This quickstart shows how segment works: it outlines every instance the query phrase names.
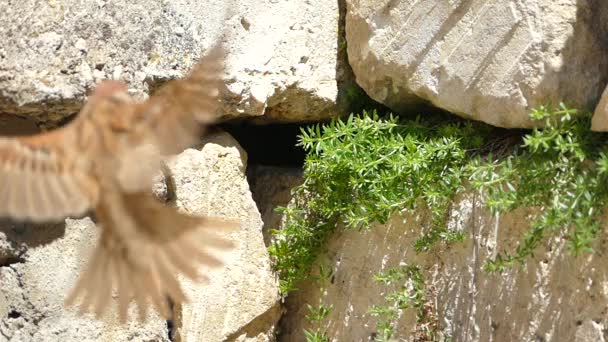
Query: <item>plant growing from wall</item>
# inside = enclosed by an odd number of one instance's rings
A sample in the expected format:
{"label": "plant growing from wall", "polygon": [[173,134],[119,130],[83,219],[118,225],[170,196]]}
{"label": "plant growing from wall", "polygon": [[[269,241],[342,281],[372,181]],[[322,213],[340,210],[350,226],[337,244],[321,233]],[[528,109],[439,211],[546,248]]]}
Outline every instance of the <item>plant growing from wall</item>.
{"label": "plant growing from wall", "polygon": [[[574,255],[592,250],[593,242],[601,232],[602,216],[608,203],[608,159],[607,134],[589,131],[591,113],[579,113],[562,105],[556,110],[541,106],[531,113],[531,118],[543,122],[543,129],[535,129],[524,134],[521,146],[503,145],[504,140],[493,136],[490,127],[457,119],[448,121],[432,118],[409,120],[392,117],[381,118],[375,113],[365,113],[326,125],[316,125],[302,131],[299,144],[309,153],[305,162],[305,182],[293,190],[293,204],[279,210],[284,214],[283,229],[274,231],[274,241],[269,249],[280,277],[281,290],[285,294],[294,289],[299,281],[309,277],[311,267],[331,233],[340,225],[350,229],[365,229],[375,222],[384,223],[395,212],[423,207],[431,212],[431,222],[421,227],[420,237],[415,244],[416,251],[426,250],[439,241],[457,241],[463,236],[446,228],[446,221],[454,195],[460,191],[473,189],[483,195],[485,206],[498,215],[520,208],[535,208],[536,214],[522,240],[514,251],[504,251],[486,264],[486,271],[501,271],[512,264],[521,264],[552,236],[565,236]],[[395,316],[394,306],[373,308],[372,313],[385,318],[378,324],[378,339],[389,339],[392,335],[391,319]],[[321,302],[317,307],[310,307],[312,322],[321,322],[332,310]],[[408,293],[401,293],[400,301],[418,309],[424,300],[417,300]],[[317,329],[306,332],[310,341],[324,341],[327,337],[318,324]],[[402,269],[398,273],[409,279],[422,277],[412,269]],[[422,282],[411,281],[413,293],[426,293]]]}
{"label": "plant growing from wall", "polygon": [[390,342],[394,337],[394,325],[401,315],[403,310],[412,309],[416,311],[416,325],[414,331],[414,341],[422,342],[425,341],[436,341],[439,322],[433,302],[428,289],[425,285],[424,279],[420,270],[416,265],[404,265],[399,267],[390,269],[385,272],[378,273],[374,278],[375,281],[386,286],[393,286],[397,285],[397,290],[392,292],[385,296],[386,305],[380,306],[373,306],[369,311],[370,315],[380,318],[377,324],[377,334],[374,341],[381,342]]}
{"label": "plant growing from wall", "polygon": [[280,277],[280,287],[284,294],[294,289],[298,281],[308,277],[311,266],[330,235],[339,223],[350,229],[368,229],[373,222],[385,223],[392,213],[407,209],[416,209],[422,205],[431,209],[432,222],[424,231],[416,245],[417,250],[427,250],[436,240],[453,241],[463,238],[460,234],[447,229],[446,223],[447,213],[453,197],[462,187],[463,181],[468,176],[466,166],[470,159],[466,151],[479,148],[483,143],[483,132],[489,131],[486,125],[459,120],[418,119],[400,122],[396,117],[381,118],[374,112],[359,116],[351,115],[346,121],[335,121],[324,126],[316,125],[302,131],[299,144],[308,152],[304,168],[304,183],[292,191],[293,199],[292,205],[280,209],[284,216],[283,229],[274,231],[274,241],[269,250]]}
{"label": "plant growing from wall", "polygon": [[315,307],[307,303],[307,306],[309,313],[306,318],[312,326],[312,329],[304,329],[304,335],[307,342],[329,342],[330,340],[325,329],[323,327],[325,321],[333,311],[333,305],[325,305],[323,302],[323,296],[326,288],[327,282],[331,276],[331,269],[325,266],[321,265],[319,267],[319,276],[315,279],[319,287],[319,303]]}
{"label": "plant growing from wall", "polygon": [[556,110],[541,106],[531,113],[531,118],[542,121],[544,128],[530,131],[523,136],[523,144],[515,149],[506,149],[486,125],[453,119],[419,118],[414,120],[398,119],[392,116],[381,118],[374,113],[350,116],[347,120],[313,126],[302,132],[299,143],[308,153],[305,163],[304,183],[293,190],[293,204],[281,210],[285,218],[283,229],[274,232],[274,241],[269,250],[279,274],[283,293],[294,289],[298,281],[307,278],[312,264],[337,225],[343,225],[349,229],[365,229],[375,222],[383,223],[395,212],[423,207],[429,208],[432,219],[428,225],[421,227],[420,237],[414,246],[419,251],[427,250],[437,241],[455,241],[463,236],[446,228],[446,220],[454,195],[469,186],[483,194],[485,206],[497,213],[505,213],[521,207],[534,207],[538,212],[523,239],[515,251],[504,251],[486,265],[487,271],[499,271],[515,263],[523,263],[548,237],[560,234],[567,237],[571,251],[575,254],[591,250],[593,241],[600,232],[601,217],[608,202],[608,160],[607,135],[589,131],[591,113],[579,113],[562,105]]}
{"label": "plant growing from wall", "polygon": [[497,161],[490,156],[476,158],[470,165],[470,177],[473,188],[480,190],[485,196],[485,205],[496,213],[504,213],[520,208],[533,207],[539,209],[522,241],[514,252],[504,252],[486,264],[486,271],[501,271],[507,266],[517,263],[521,264],[551,235],[562,234],[566,236],[571,250],[575,255],[592,249],[592,244],[600,230],[602,214],[608,203],[608,154],[606,144],[606,134],[594,133],[589,130],[591,113],[579,113],[562,105],[556,110],[551,110],[547,107],[540,107],[532,112],[531,117],[544,123],[544,129],[535,129],[524,137],[522,151]]}

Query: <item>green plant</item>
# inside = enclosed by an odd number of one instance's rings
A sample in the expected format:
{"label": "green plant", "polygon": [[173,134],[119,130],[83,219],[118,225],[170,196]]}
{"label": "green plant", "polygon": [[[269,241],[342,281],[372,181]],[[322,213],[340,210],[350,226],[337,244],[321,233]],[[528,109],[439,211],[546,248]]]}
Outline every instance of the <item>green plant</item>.
{"label": "green plant", "polygon": [[315,331],[304,330],[304,334],[307,342],[328,342],[329,338],[323,333],[322,333]]}
{"label": "green plant", "polygon": [[327,282],[331,276],[331,269],[323,265],[319,265],[319,275],[315,279],[319,285],[319,301],[316,307],[309,304],[306,305],[310,313],[305,317],[315,328],[313,330],[305,329],[304,334],[307,342],[328,342],[329,338],[323,328],[323,323],[333,311],[333,305],[327,305],[323,304],[323,295]]}
{"label": "green plant", "polygon": [[304,334],[307,342],[328,342],[329,338],[326,333],[322,328],[322,324],[325,319],[330,315],[333,310],[333,305],[325,306],[321,302],[315,307],[307,303],[307,307],[310,313],[306,317],[308,321],[316,327],[312,330],[306,329],[304,330]]}
{"label": "green plant", "polygon": [[524,137],[524,142],[520,153],[511,155],[501,160],[495,160],[490,157],[478,157],[470,166],[472,187],[484,193],[486,205],[495,213],[505,213],[518,208],[533,207],[538,209],[529,229],[514,253],[505,252],[498,254],[496,258],[486,264],[486,271],[501,271],[506,267],[515,263],[523,263],[549,235],[561,232],[567,236],[570,248],[576,254],[591,250],[592,243],[600,230],[601,216],[608,202],[608,161],[605,142],[606,134],[593,133],[589,130],[591,113],[578,113],[562,104],[556,111],[544,106],[533,111],[531,117],[544,123],[544,129],[535,129]]}
{"label": "green plant", "polygon": [[391,268],[386,272],[377,274],[374,280],[386,286],[400,284],[399,289],[390,293],[384,297],[388,304],[381,306],[373,306],[369,311],[370,315],[381,318],[377,325],[377,333],[375,341],[382,342],[390,341],[394,334],[393,322],[398,319],[401,311],[408,309],[414,309],[416,312],[416,324],[414,337],[416,341],[436,341],[437,337],[438,319],[420,270],[417,266],[409,265],[405,265],[397,268]]}
{"label": "green plant", "polygon": [[[591,113],[579,113],[562,105],[556,109],[541,106],[530,114],[533,119],[542,121],[544,129],[534,129],[525,134],[521,146],[514,146],[511,141],[504,146],[506,139],[491,137],[489,126],[464,121],[429,118],[410,120],[365,113],[325,125],[316,125],[302,131],[299,143],[308,153],[305,163],[304,183],[293,190],[293,203],[281,210],[285,219],[283,229],[274,231],[274,240],[269,250],[280,277],[281,291],[285,294],[295,289],[298,282],[309,277],[311,266],[324,247],[326,240],[339,224],[351,229],[367,229],[373,222],[385,223],[394,212],[422,207],[430,209],[431,223],[422,223],[420,237],[415,244],[416,251],[425,251],[438,241],[458,241],[462,235],[447,228],[446,221],[454,195],[468,184],[483,195],[485,205],[495,213],[506,213],[519,208],[534,208],[535,214],[523,239],[514,251],[504,251],[485,265],[487,271],[500,271],[510,265],[524,263],[547,238],[560,235],[568,239],[571,251],[576,254],[590,250],[600,230],[601,219],[608,202],[608,160],[607,135],[589,131]],[[390,338],[390,325],[378,326],[380,338]],[[389,315],[376,307],[374,314]]]}
{"label": "green plant", "polygon": [[297,282],[308,277],[311,266],[329,236],[340,223],[351,229],[365,229],[375,222],[385,223],[392,213],[407,209],[415,209],[422,205],[431,209],[432,221],[415,246],[417,250],[425,250],[438,240],[453,241],[461,239],[462,235],[447,229],[446,222],[447,214],[452,198],[462,187],[463,181],[469,175],[463,173],[468,160],[467,150],[479,148],[483,144],[482,134],[486,126],[461,120],[449,122],[419,118],[415,120],[401,121],[394,117],[381,118],[374,112],[357,116],[351,115],[346,121],[335,121],[326,125],[316,125],[302,131],[299,144],[308,152],[304,168],[304,183],[292,191],[293,199],[292,205],[279,209],[285,217],[283,229],[274,231],[274,241],[269,249],[280,277],[280,286],[283,294],[293,290]]}

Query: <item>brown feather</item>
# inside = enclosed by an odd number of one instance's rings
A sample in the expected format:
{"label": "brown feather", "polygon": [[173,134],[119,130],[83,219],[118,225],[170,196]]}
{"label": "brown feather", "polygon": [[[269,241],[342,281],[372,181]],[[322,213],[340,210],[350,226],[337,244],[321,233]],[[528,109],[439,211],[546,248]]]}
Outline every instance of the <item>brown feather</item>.
{"label": "brown feather", "polygon": [[132,298],[132,285],[128,281],[128,272],[125,264],[116,259],[116,256],[114,260],[116,264],[117,289],[119,302],[119,318],[121,323],[125,323],[127,319],[128,307],[130,302]]}
{"label": "brown feather", "polygon": [[224,64],[223,64],[225,53],[221,45],[217,45],[208,52],[193,69],[187,77],[169,82],[158,90],[145,104],[141,105],[137,111],[140,119],[140,129],[151,130],[151,136],[163,154],[174,154],[199,141],[201,132],[201,124],[210,124],[217,120],[217,110],[219,106],[219,93],[223,83]]}
{"label": "brown feather", "polygon": [[[53,134],[54,139],[59,139],[52,145],[44,146],[39,141],[50,142],[45,139],[36,140],[28,137],[22,138],[0,138],[0,197],[4,200],[0,202],[0,215],[20,220],[29,220],[35,222],[55,221],[68,216],[80,215],[95,204],[99,193],[94,180],[80,171],[69,167],[65,168],[67,163],[62,160],[62,135]],[[69,133],[69,129],[60,132]]]}
{"label": "brown feather", "polygon": [[[208,249],[225,250],[234,246],[215,231],[223,229],[227,231],[239,228],[237,221],[218,218],[198,217],[185,214],[173,208],[162,205],[148,193],[134,193],[115,196],[109,200],[102,199],[96,211],[98,220],[103,229],[101,240],[90,264],[76,284],[74,291],[68,298],[67,304],[74,304],[74,298],[83,296],[83,309],[92,309],[98,317],[104,312],[111,297],[111,287],[118,291],[119,303],[119,313],[122,321],[126,316],[126,303],[130,301],[133,292],[140,312],[140,318],[145,318],[150,303],[164,318],[169,316],[168,300],[177,303],[185,301],[186,297],[177,279],[177,273],[199,280],[207,279],[200,271],[200,267],[210,268],[223,265],[222,259],[208,252]],[[213,236],[207,241],[203,241],[199,236]],[[114,281],[116,275],[119,279]]]}

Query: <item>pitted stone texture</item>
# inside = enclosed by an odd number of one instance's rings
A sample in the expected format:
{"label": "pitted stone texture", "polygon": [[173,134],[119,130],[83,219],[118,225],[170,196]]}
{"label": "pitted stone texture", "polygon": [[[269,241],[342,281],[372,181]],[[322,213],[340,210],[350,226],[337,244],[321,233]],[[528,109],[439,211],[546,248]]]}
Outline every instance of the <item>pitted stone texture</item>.
{"label": "pitted stone texture", "polygon": [[326,118],[335,112],[337,85],[338,5],[336,1],[280,0],[251,1],[239,0],[225,2],[217,0],[197,1],[192,0],[126,1],[33,0],[19,1],[0,1],[0,18],[3,24],[0,28],[0,104],[0,112],[36,116],[38,121],[60,122],[64,117],[79,110],[88,91],[102,79],[119,79],[127,82],[133,95],[144,98],[163,82],[183,76],[224,30],[228,49],[227,88],[224,93],[223,114],[234,116],[267,116],[275,120],[298,121]]}
{"label": "pitted stone texture", "polygon": [[234,73],[234,82],[228,86],[234,98],[237,111],[254,115],[262,115],[267,107],[266,115],[272,119],[283,121],[304,121],[324,119],[334,115],[336,100],[338,95],[337,80],[343,77],[341,68],[337,67],[339,10],[337,1],[281,0],[269,0],[253,2],[248,0],[237,0],[236,21],[232,25],[238,25],[231,39],[231,69]]}
{"label": "pitted stone texture", "polygon": [[[375,225],[366,231],[340,229],[331,239],[326,252],[318,261],[333,271],[322,293],[314,281],[298,285],[299,290],[289,295],[286,302],[287,315],[283,319],[281,341],[304,341],[302,330],[312,328],[305,316],[310,314],[305,304],[317,305],[320,297],[323,305],[333,305],[334,309],[322,326],[332,341],[360,341],[369,339],[377,334],[377,318],[371,316],[369,310],[373,305],[386,306],[385,295],[400,289],[406,282],[395,282],[386,287],[373,280],[376,273],[405,264],[419,266],[425,279],[425,288],[434,290],[435,294],[428,297],[435,308],[439,321],[439,340],[468,341],[564,341],[588,342],[604,341],[608,317],[608,271],[605,255],[607,249],[606,240],[598,241],[593,254],[584,254],[577,258],[568,251],[566,239],[562,236],[552,239],[535,253],[535,257],[528,259],[523,267],[514,266],[503,273],[491,274],[484,271],[485,262],[503,250],[513,251],[528,227],[533,210],[520,210],[503,216],[497,217],[484,210],[477,195],[465,194],[458,198],[449,222],[452,228],[462,230],[466,236],[464,242],[435,248],[428,252],[416,253],[412,245],[431,220],[430,213],[424,210],[394,216],[384,225]],[[404,309],[395,323],[395,341],[414,341],[412,331],[416,325],[415,309]]]}
{"label": "pitted stone texture", "polygon": [[365,0],[347,0],[346,32],[349,60],[359,84],[371,97],[398,112],[405,111],[421,101],[426,101],[464,117],[478,120],[501,127],[530,127],[535,124],[528,117],[529,110],[540,105],[556,105],[562,101],[570,106],[588,110],[593,109],[608,79],[608,23],[605,19],[608,15],[608,2],[588,0],[428,0],[423,1]]}
{"label": "pitted stone texture", "polygon": [[[72,288],[78,276],[88,260],[89,253],[97,241],[97,228],[89,218],[78,220],[67,219],[65,223],[45,226],[31,226],[4,224],[0,230],[13,244],[21,247],[23,251],[18,258],[5,260],[0,269],[0,341],[71,341],[106,341],[169,342],[166,322],[156,316],[149,316],[148,321],[143,325],[134,321],[122,326],[118,323],[117,314],[113,311],[102,321],[98,321],[89,316],[80,316],[75,309],[66,309],[63,304],[65,297]],[[136,308],[132,307],[130,313],[131,317],[136,317]]]}
{"label": "pitted stone texture", "polygon": [[274,334],[274,328],[280,316],[278,282],[270,267],[270,261],[262,235],[262,221],[250,191],[245,174],[247,155],[228,133],[220,132],[209,137],[201,150],[189,149],[167,162],[171,187],[175,186],[175,201],[178,207],[190,212],[207,215],[237,218],[241,220],[241,228],[229,235],[236,244],[235,249],[221,254],[227,264],[219,269],[205,271],[210,280],[209,284],[199,284],[185,281],[185,290],[191,302],[176,307],[176,340],[184,342],[209,341],[271,341]]}
{"label": "pitted stone texture", "polygon": [[212,2],[202,4],[179,1],[129,2],[125,1],[30,0],[26,1],[0,1],[0,17],[5,24],[0,29],[0,39],[4,42],[0,48],[0,111],[9,113],[34,114],[46,114],[41,120],[59,121],[64,116],[78,111],[87,92],[98,81],[108,78],[126,80],[136,96],[142,97],[148,89],[150,84],[181,75],[214,39],[214,30],[207,31],[203,23],[217,28],[219,19],[211,17],[202,22],[196,15],[207,12],[222,13],[220,6]]}

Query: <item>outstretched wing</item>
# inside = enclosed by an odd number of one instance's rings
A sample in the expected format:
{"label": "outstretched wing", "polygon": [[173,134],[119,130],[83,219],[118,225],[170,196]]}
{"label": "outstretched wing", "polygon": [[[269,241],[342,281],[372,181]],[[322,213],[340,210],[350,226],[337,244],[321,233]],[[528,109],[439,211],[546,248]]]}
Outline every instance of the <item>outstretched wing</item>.
{"label": "outstretched wing", "polygon": [[144,103],[135,105],[128,139],[124,140],[125,146],[119,156],[120,161],[117,175],[122,188],[129,192],[135,192],[147,190],[151,187],[153,177],[159,170],[161,155],[169,155],[178,153],[200,141],[205,125],[216,121],[220,89],[223,85],[224,58],[225,54],[223,48],[218,44],[206,54],[185,78],[168,82]]}
{"label": "outstretched wing", "polygon": [[80,156],[67,150],[74,147],[74,142],[77,135],[78,124],[71,123],[60,129],[46,133],[25,137],[10,137],[0,138],[0,216],[20,220],[35,222],[45,222],[59,220],[67,216],[77,216],[96,205],[99,194],[97,184],[87,172],[86,168],[89,164],[85,156]]}
{"label": "outstretched wing", "polygon": [[163,86],[147,101],[141,105],[138,113],[140,124],[137,131],[144,133],[158,147],[162,154],[174,154],[180,152],[184,149],[195,144],[199,141],[204,125],[215,122],[217,118],[216,112],[219,106],[219,94],[224,82],[224,50],[219,43],[209,51],[192,70],[188,76],[182,79],[171,81]]}

